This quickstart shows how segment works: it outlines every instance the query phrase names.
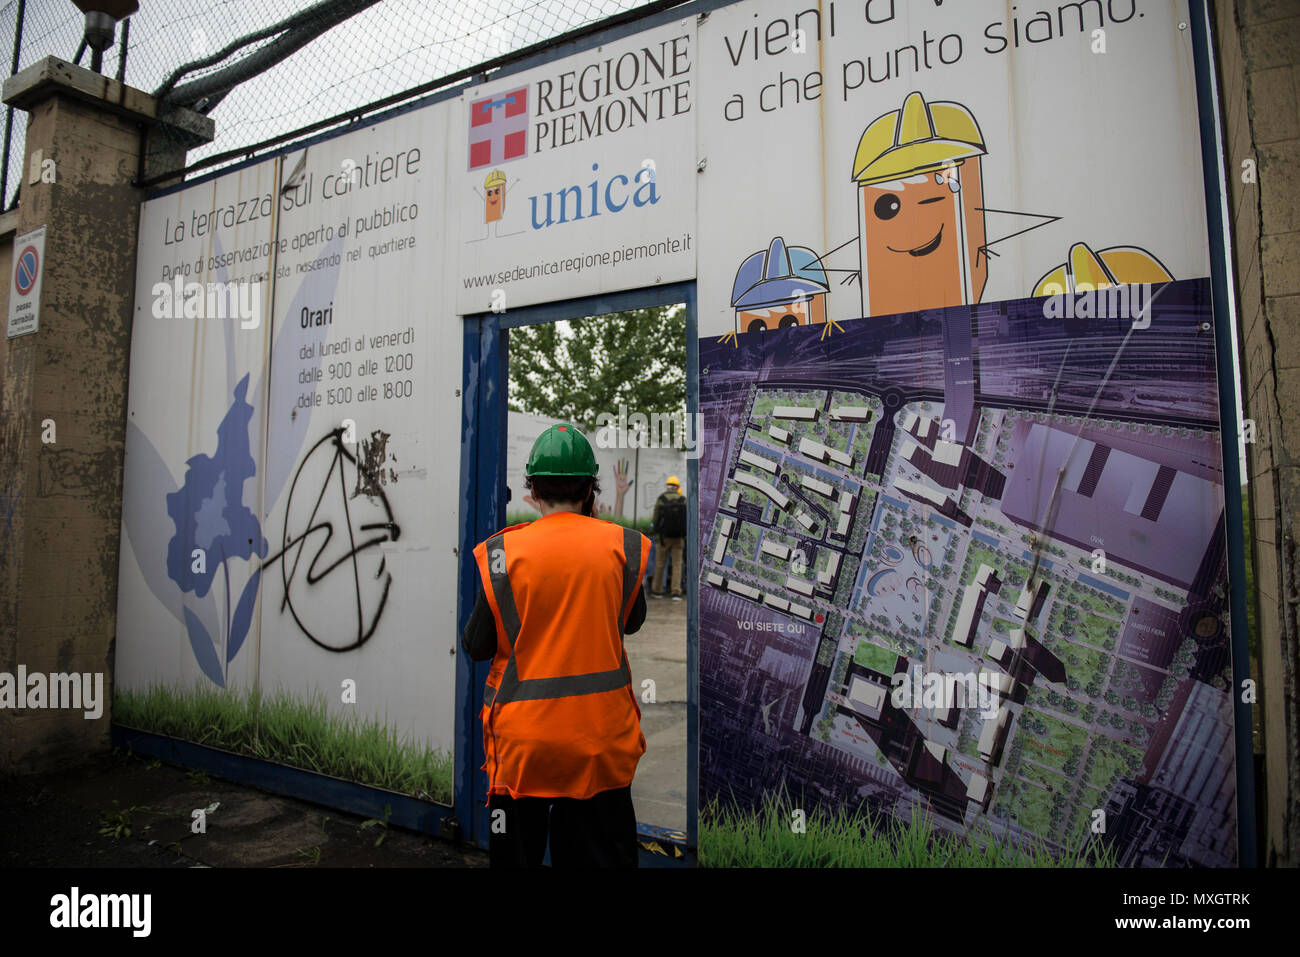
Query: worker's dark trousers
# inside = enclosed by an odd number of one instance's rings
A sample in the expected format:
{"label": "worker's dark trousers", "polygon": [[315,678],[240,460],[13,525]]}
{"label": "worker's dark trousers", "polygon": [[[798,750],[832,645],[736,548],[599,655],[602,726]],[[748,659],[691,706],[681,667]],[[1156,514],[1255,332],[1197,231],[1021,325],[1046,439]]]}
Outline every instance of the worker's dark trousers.
{"label": "worker's dark trousers", "polygon": [[552,867],[624,868],[637,867],[636,819],[629,787],[601,792],[586,800],[526,797],[513,799],[506,795],[491,794],[489,802],[490,863],[492,867],[541,867],[549,837]]}

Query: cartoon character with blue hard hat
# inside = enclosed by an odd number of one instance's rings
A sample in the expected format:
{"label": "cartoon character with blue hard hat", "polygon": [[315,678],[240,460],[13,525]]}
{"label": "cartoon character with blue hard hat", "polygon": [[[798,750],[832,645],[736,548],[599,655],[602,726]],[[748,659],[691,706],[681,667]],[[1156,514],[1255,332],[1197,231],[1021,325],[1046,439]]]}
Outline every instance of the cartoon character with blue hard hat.
{"label": "cartoon character with blue hard hat", "polygon": [[730,304],[735,310],[735,330],[723,338],[734,338],[740,332],[753,332],[812,324],[827,324],[826,299],[829,288],[825,272],[817,255],[806,247],[788,246],[780,236],[773,238],[766,250],[760,250],[747,257],[737,270]]}

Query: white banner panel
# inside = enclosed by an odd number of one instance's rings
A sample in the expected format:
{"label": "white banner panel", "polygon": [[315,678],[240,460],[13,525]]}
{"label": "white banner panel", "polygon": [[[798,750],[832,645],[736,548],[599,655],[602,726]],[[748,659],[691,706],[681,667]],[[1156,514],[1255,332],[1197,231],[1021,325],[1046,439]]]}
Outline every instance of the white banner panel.
{"label": "white banner panel", "polygon": [[453,126],[462,150],[452,157],[449,203],[460,208],[460,269],[456,303],[461,314],[497,310],[688,279],[694,277],[696,58],[694,21],[682,20],[466,90]]}
{"label": "white banner panel", "polygon": [[272,601],[263,605],[262,682],[305,694],[318,687],[341,713],[354,706],[341,702],[344,681],[356,681],[356,709],[450,751],[453,729],[456,594],[453,588],[428,588],[430,582],[457,580],[461,355],[459,321],[445,305],[441,208],[448,105],[439,103],[326,142],[284,158],[286,185],[296,164],[303,163],[279,230],[287,245],[279,259],[269,415],[267,538],[282,557],[269,572]]}
{"label": "white banner panel", "polygon": [[[117,686],[171,712],[194,711],[215,691],[259,685],[264,698],[278,695],[324,735],[340,720],[376,724],[396,747],[439,752],[447,762],[435,774],[416,752],[404,752],[411,774],[385,784],[424,791],[449,802],[455,694],[456,590],[428,584],[456,581],[462,360],[459,325],[448,298],[443,196],[450,103],[430,106],[144,204],[132,362],[119,618]],[[303,759],[287,752],[272,756],[300,765]]]}
{"label": "white banner panel", "polygon": [[700,335],[874,315],[1026,297],[1082,243],[1124,283],[1202,277],[1209,272],[1190,32],[1185,3],[1162,0],[1082,0],[1041,11],[990,0],[942,4],[893,0],[815,5],[758,0],[715,10],[699,28],[699,154],[708,161],[700,181]]}
{"label": "white banner panel", "polygon": [[154,686],[243,688],[256,680],[258,621],[250,607],[234,621],[246,588],[258,592],[255,576],[266,551],[262,526],[266,388],[277,159],[147,202],[142,206],[129,390],[116,658],[117,688],[143,692]]}

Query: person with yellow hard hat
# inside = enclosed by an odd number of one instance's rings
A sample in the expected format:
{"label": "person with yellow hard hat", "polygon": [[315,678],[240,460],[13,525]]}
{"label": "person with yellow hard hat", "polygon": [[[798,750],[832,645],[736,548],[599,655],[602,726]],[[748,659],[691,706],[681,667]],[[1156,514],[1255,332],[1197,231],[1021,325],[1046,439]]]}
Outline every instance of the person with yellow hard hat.
{"label": "person with yellow hard hat", "polygon": [[490,863],[495,867],[541,866],[549,843],[552,866],[635,867],[637,863],[636,818],[630,787],[646,745],[623,639],[645,621],[646,604],[642,587],[651,543],[637,531],[592,517],[599,488],[595,455],[586,437],[569,422],[550,426],[535,442],[525,469],[526,485],[542,513],[535,521],[507,528],[474,547],[482,588],[461,642],[472,660],[493,659],[481,711],[488,790]]}
{"label": "person with yellow hard hat", "polygon": [[687,502],[680,490],[680,480],[673,474],[666,481],[666,490],[656,499],[652,521],[652,531],[657,539],[656,560],[652,593],[653,597],[665,597],[665,570],[670,559],[672,567],[671,589],[672,601],[682,601],[682,570],[687,518]]}

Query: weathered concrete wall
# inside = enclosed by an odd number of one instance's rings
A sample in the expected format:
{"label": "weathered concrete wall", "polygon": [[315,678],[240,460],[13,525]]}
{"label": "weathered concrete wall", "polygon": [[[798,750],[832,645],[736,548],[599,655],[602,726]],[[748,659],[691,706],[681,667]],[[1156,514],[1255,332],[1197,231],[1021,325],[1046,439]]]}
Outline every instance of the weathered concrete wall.
{"label": "weathered concrete wall", "polygon": [[[0,669],[14,674],[21,662],[29,672],[92,672],[105,674],[104,693],[109,694],[115,617],[125,408],[139,191],[129,186],[138,171],[139,130],[132,122],[55,95],[31,111],[26,146],[55,161],[56,183],[32,183],[24,176],[17,232],[47,226],[39,332],[5,342],[4,487],[17,501],[13,554],[6,556],[5,622],[0,631]],[[92,722],[76,711],[0,711],[0,735],[7,764],[23,771],[58,764],[108,746],[109,710]],[[42,421],[55,423],[55,442],[42,443]]]}
{"label": "weathered concrete wall", "polygon": [[[1253,554],[1257,595],[1261,733],[1266,775],[1256,785],[1264,790],[1263,864],[1294,865],[1300,862],[1300,733],[1297,723],[1296,538],[1300,533],[1300,6],[1293,0],[1217,0],[1214,11],[1229,186],[1229,215],[1233,242],[1240,323],[1245,416],[1257,424],[1257,440],[1247,447],[1253,522]],[[1253,159],[1256,183],[1241,165]]]}
{"label": "weathered concrete wall", "polygon": [[[93,673],[103,674],[103,714],[89,721],[82,710],[0,709],[0,770],[34,771],[78,761],[108,747],[117,595],[125,420],[140,191],[131,185],[139,176],[142,133],[155,123],[155,106],[150,96],[51,57],[5,82],[5,101],[29,112],[21,199],[12,228],[18,235],[43,224],[46,228],[39,331],[0,343],[0,530],[0,672]],[[30,160],[35,152],[54,163],[54,182],[47,182]],[[42,441],[45,421],[53,420],[54,442]],[[10,251],[0,264],[8,286]]]}

